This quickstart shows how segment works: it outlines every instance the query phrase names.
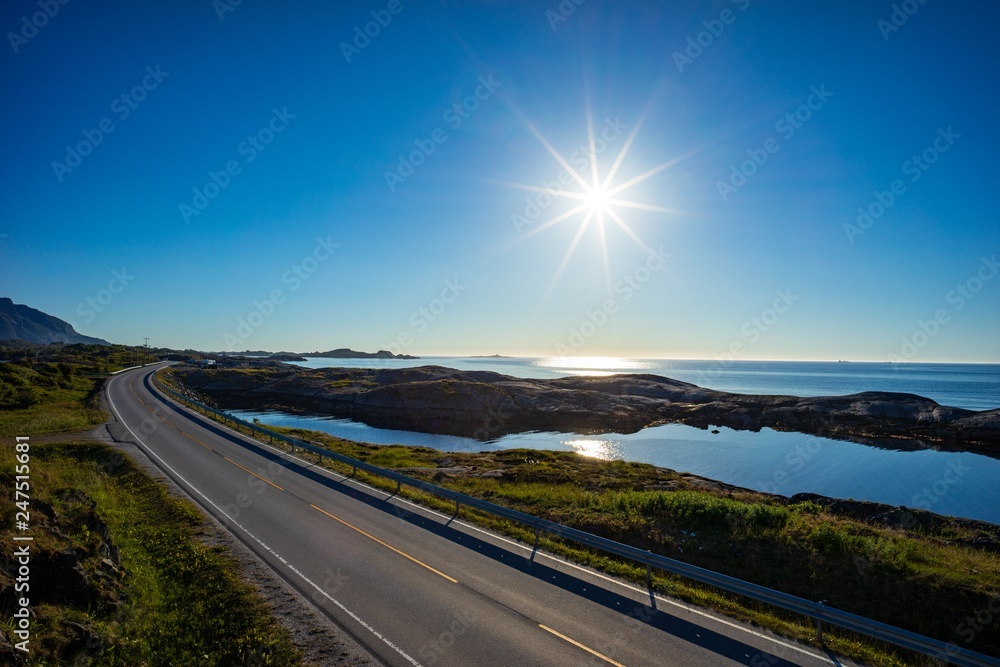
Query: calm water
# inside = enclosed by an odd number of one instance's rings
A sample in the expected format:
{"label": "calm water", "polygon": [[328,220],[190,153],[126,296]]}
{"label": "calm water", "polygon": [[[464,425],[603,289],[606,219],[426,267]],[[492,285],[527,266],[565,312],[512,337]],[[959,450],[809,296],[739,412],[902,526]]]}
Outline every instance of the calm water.
{"label": "calm water", "polygon": [[351,420],[289,415],[276,412],[233,411],[234,415],[249,420],[255,417],[268,424],[322,431],[342,438],[376,444],[400,444],[431,447],[444,451],[486,451],[515,448],[573,451],[601,458],[646,462],[748,488],[785,495],[803,492],[920,508],[943,514],[1000,523],[1000,460],[974,454],[927,451],[901,452],[812,436],[764,429],[758,433],[720,428],[718,434],[677,423],[645,429],[637,433],[590,436],[548,432],[522,433],[484,442],[468,438],[375,428]]}
{"label": "calm water", "polygon": [[932,399],[944,405],[979,410],[1000,408],[1000,364],[948,364],[851,362],[700,361],[696,360],[628,360],[609,358],[514,358],[424,357],[417,360],[328,359],[313,358],[296,364],[308,368],[337,367],[360,368],[405,368],[434,364],[464,370],[487,370],[522,378],[552,378],[573,375],[606,375],[616,373],[652,373],[718,390],[740,393],[776,394],[802,396],[841,395],[867,391],[889,391],[915,394]]}
{"label": "calm water", "polygon": [[[319,430],[348,439],[378,444],[401,444],[432,447],[445,451],[477,451],[520,448],[574,451],[602,458],[645,462],[757,490],[788,495],[803,492],[926,509],[938,513],[1000,523],[1000,460],[973,454],[928,451],[902,452],[800,434],[763,430],[758,433],[720,428],[719,434],[679,424],[652,427],[633,434],[610,433],[594,437],[541,431],[511,435],[487,442],[466,438],[375,428],[349,420],[241,411],[233,414],[277,425]],[[943,404],[980,410],[1000,407],[1000,365],[839,363],[833,362],[731,362],[596,359],[582,360],[549,359],[426,357],[419,360],[346,360],[312,359],[298,364],[307,367],[356,367],[399,368],[433,364],[466,370],[489,370],[518,377],[547,378],[582,374],[653,373],[724,391],[805,396],[846,394],[870,390],[906,392],[929,397]]]}

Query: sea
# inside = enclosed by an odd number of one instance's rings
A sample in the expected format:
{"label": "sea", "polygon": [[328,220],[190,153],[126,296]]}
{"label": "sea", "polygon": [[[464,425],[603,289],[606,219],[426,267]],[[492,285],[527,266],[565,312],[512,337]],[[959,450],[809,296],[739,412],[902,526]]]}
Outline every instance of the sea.
{"label": "sea", "polygon": [[[608,433],[594,435],[554,432],[532,432],[503,436],[489,441],[371,427],[351,420],[285,414],[277,412],[236,411],[243,419],[257,418],[266,423],[324,431],[343,438],[376,444],[399,444],[434,447],[443,451],[481,451],[517,448],[573,451],[600,458],[645,462],[743,487],[787,496],[804,492],[927,510],[941,514],[1000,523],[1000,459],[964,452],[943,452],[932,449],[904,451],[769,429],[754,432],[718,427],[704,429],[678,424],[651,427],[632,434]],[[885,391],[920,395],[945,405],[979,411],[1000,408],[1000,364],[675,360],[629,359],[599,357],[539,358],[513,357],[425,357],[409,360],[309,358],[296,364],[304,367],[397,368],[436,365],[463,370],[486,370],[525,379],[624,373],[656,374],[718,390],[738,393],[804,396],[843,395],[866,391]]]}

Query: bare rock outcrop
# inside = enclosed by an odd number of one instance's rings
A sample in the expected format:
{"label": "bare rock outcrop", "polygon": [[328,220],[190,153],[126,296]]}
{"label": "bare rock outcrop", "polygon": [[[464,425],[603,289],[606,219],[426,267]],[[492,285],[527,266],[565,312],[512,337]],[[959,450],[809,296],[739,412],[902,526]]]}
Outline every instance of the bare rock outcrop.
{"label": "bare rock outcrop", "polygon": [[461,371],[435,366],[400,369],[308,369],[264,361],[249,369],[178,370],[179,377],[191,389],[230,409],[273,409],[302,414],[321,414],[353,419],[373,426],[488,439],[511,433],[539,430],[585,433],[634,432],[653,424],[682,423],[704,428],[719,426],[755,431],[765,427],[857,441],[902,449],[938,448],[1000,456],[1000,410],[978,412],[941,405],[927,398],[905,393],[865,392],[843,396],[807,397],[736,394],[712,390],[660,376],[644,374],[550,379],[523,379],[486,371]]}

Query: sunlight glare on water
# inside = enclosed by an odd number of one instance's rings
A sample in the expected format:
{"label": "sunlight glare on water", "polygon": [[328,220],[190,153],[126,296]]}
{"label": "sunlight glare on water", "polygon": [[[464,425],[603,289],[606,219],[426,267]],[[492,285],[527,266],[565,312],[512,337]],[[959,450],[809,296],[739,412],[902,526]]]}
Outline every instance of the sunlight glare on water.
{"label": "sunlight glare on water", "polygon": [[645,361],[615,357],[564,357],[539,358],[532,363],[538,367],[555,370],[570,375],[605,376],[621,373],[643,371],[654,368],[655,364]]}
{"label": "sunlight glare on water", "polygon": [[577,439],[564,441],[562,443],[572,448],[575,452],[584,456],[598,458],[604,460],[609,460],[622,459],[624,453],[620,443],[613,440],[602,440]]}

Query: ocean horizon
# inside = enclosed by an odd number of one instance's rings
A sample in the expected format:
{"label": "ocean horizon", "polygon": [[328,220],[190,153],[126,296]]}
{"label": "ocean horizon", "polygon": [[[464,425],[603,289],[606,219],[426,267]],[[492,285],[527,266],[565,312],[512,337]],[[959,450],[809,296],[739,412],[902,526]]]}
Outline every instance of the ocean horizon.
{"label": "ocean horizon", "polygon": [[307,357],[305,362],[289,362],[307,368],[341,367],[350,368],[409,368],[427,365],[439,365],[466,371],[491,371],[515,377],[541,379],[583,375],[602,376],[623,373],[658,375],[716,390],[735,393],[804,396],[845,395],[869,391],[892,392],[918,395],[948,406],[980,411],[1000,408],[1000,363],[795,361],[634,359],[611,357],[553,357],[425,356],[415,359],[347,359]]}

